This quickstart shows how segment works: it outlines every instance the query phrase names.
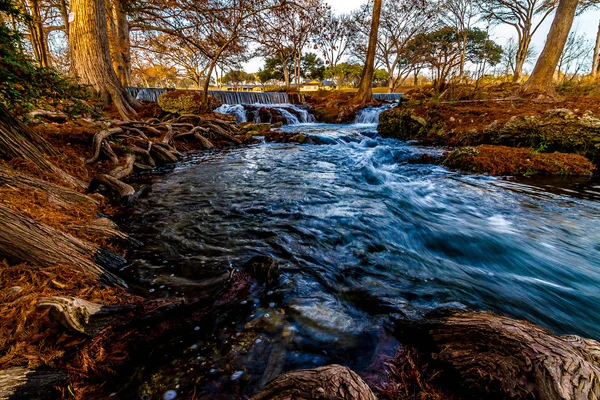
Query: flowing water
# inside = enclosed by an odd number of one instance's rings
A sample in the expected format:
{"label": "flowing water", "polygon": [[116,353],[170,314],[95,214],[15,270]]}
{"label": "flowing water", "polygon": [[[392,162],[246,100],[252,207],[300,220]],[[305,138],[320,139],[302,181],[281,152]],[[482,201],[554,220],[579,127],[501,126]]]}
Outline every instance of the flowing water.
{"label": "flowing water", "polygon": [[129,273],[147,279],[149,296],[164,297],[190,296],[205,279],[224,273],[259,254],[273,257],[282,269],[277,286],[266,291],[256,287],[227,317],[215,316],[210,324],[177,338],[176,345],[158,351],[159,365],[143,378],[148,382],[161,381],[160,390],[189,390],[193,384],[200,393],[252,393],[274,374],[286,370],[341,362],[363,372],[389,344],[382,327],[395,315],[417,316],[440,306],[492,311],[532,321],[560,334],[573,333],[600,340],[600,183],[589,180],[509,180],[479,175],[463,175],[435,165],[414,164],[418,156],[442,151],[375,136],[375,125],[338,125],[308,124],[287,126],[283,129],[330,138],[331,145],[262,144],[232,150],[194,155],[163,175],[153,176],[150,195],[140,201],[124,226],[146,246],[129,255],[134,260]]}

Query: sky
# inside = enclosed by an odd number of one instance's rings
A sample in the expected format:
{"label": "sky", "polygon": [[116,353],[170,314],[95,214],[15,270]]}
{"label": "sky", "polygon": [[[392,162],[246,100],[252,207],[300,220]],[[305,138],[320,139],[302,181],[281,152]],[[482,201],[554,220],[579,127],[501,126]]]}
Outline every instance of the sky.
{"label": "sky", "polygon": [[[596,41],[595,40],[600,20],[600,10],[590,10],[576,17],[573,26],[572,31],[585,34],[586,38],[592,42]],[[365,0],[327,0],[328,3],[336,13],[348,13],[360,7],[360,5],[366,2]],[[532,41],[532,45],[538,55],[543,48],[546,37],[553,19],[553,15],[549,15],[534,36]],[[504,25],[494,27],[490,32],[490,37],[499,44],[502,45],[511,37],[516,37],[515,30],[510,26]],[[263,60],[257,58],[252,60],[244,65],[245,70],[249,72],[257,72],[262,66]],[[531,70],[534,65],[528,65],[525,70]]]}

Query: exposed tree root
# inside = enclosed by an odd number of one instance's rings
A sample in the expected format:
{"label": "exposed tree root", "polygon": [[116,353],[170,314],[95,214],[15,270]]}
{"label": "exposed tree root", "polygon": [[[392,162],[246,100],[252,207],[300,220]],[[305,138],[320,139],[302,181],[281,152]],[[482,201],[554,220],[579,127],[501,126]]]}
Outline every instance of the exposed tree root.
{"label": "exposed tree root", "polygon": [[412,344],[421,352],[444,364],[442,368],[456,371],[460,377],[462,388],[475,397],[482,398],[542,399],[547,400],[600,399],[600,342],[571,335],[558,337],[550,332],[526,321],[519,321],[485,312],[467,312],[452,310],[435,311],[419,321],[409,320],[399,322],[399,330],[405,342]]}
{"label": "exposed tree root", "polygon": [[0,371],[0,400],[23,399],[51,400],[59,397],[59,391],[55,388],[65,386],[68,381],[68,376],[64,373],[60,371],[48,369],[31,370],[24,368],[11,368],[11,369]]}
{"label": "exposed tree root", "polygon": [[288,399],[307,400],[311,399],[362,400],[376,400],[375,396],[367,384],[355,373],[345,366],[337,365],[332,365],[318,368],[294,371],[283,374],[268,384],[264,390],[252,398],[252,400],[279,400]]}
{"label": "exposed tree root", "polygon": [[0,206],[0,254],[11,260],[19,262],[25,262],[43,267],[49,267],[60,264],[68,263],[82,268],[87,272],[108,282],[126,286],[122,280],[104,268],[114,269],[119,268],[124,264],[124,259],[117,255],[92,243],[84,241],[45,225],[32,220],[10,209]]}
{"label": "exposed tree root", "polygon": [[119,204],[130,204],[135,193],[134,188],[129,185],[110,175],[104,174],[99,174],[94,177],[90,183],[88,189],[88,193],[93,193],[101,186],[103,186],[110,191]]}

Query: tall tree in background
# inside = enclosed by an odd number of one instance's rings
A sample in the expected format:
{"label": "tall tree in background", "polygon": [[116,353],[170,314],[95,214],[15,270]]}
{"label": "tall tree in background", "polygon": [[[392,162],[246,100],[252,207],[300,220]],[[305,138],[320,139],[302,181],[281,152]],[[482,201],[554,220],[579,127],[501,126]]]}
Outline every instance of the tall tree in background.
{"label": "tall tree in background", "polygon": [[51,65],[50,60],[47,37],[45,31],[42,17],[40,0],[28,0],[26,1],[22,1],[22,6],[29,17],[27,22],[29,37],[35,57],[41,67],[48,67]]}
{"label": "tall tree in background", "polygon": [[374,0],[371,26],[368,46],[365,63],[360,82],[358,91],[354,98],[354,103],[359,104],[366,104],[373,101],[372,84],[375,67],[375,59],[377,47],[377,42],[380,18],[382,4],[382,0]]}
{"label": "tall tree in background", "polygon": [[82,83],[93,85],[98,92],[107,103],[113,102],[122,117],[126,120],[137,114],[134,108],[135,102],[127,93],[114,70],[111,57],[108,37],[107,18],[105,0],[71,0],[71,11],[74,17],[73,22],[69,24],[69,43],[73,69]]}
{"label": "tall tree in background", "polygon": [[553,77],[573,23],[579,0],[560,0],[556,12],[553,22],[547,37],[545,45],[528,80],[527,80],[519,92],[523,95],[527,95],[538,94],[543,96],[554,97],[557,95],[553,85]]}
{"label": "tall tree in background", "polygon": [[442,6],[448,13],[443,14],[442,19],[452,27],[454,28],[459,39],[460,53],[460,60],[458,80],[461,82],[465,79],[465,67],[468,35],[475,17],[476,13],[473,0],[446,0]]}
{"label": "tall tree in background", "polygon": [[518,47],[516,54],[515,65],[515,71],[513,77],[513,82],[518,82],[522,76],[523,66],[526,60],[531,41],[533,36],[547,17],[553,12],[556,6],[556,0],[485,0],[479,3],[485,19],[490,19],[498,23],[510,25],[516,30]]}
{"label": "tall tree in background", "polygon": [[590,74],[593,79],[596,79],[598,75],[598,70],[600,66],[600,24],[599,24],[596,38],[594,50],[593,55],[592,65]]}

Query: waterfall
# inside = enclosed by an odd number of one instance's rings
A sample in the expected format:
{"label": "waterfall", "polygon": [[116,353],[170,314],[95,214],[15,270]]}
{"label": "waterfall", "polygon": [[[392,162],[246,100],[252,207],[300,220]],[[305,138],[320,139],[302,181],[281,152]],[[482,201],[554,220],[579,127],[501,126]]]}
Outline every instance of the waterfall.
{"label": "waterfall", "polygon": [[383,101],[397,102],[402,98],[403,94],[404,93],[378,93],[373,95],[376,100]]}
{"label": "waterfall", "polygon": [[[213,96],[225,104],[240,104],[244,105],[257,104],[291,104],[293,99],[294,102],[303,100],[303,97],[297,95],[292,99],[288,93],[280,92],[246,92],[224,91],[209,91],[209,94]],[[146,101],[157,102],[160,95],[164,93],[176,89],[164,88],[137,88],[131,87],[127,89],[128,93],[137,99]]]}
{"label": "waterfall", "polygon": [[213,111],[220,113],[232,115],[236,116],[237,122],[247,122],[247,114],[246,110],[243,105],[238,104],[232,105],[228,104],[224,104]]}
{"label": "waterfall", "polygon": [[378,124],[379,120],[379,115],[384,111],[395,107],[397,105],[396,104],[386,104],[381,106],[375,107],[368,107],[364,108],[357,113],[355,120],[355,124]]}

